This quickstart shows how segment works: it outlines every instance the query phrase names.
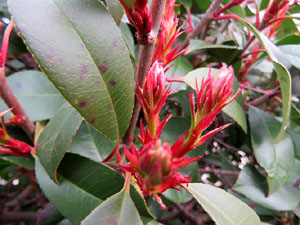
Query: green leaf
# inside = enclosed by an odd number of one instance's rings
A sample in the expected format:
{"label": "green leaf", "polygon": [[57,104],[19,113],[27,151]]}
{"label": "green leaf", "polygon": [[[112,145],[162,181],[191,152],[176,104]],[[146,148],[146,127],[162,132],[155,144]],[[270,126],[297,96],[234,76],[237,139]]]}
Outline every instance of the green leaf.
{"label": "green leaf", "polygon": [[163,194],[163,196],[167,198],[169,200],[176,203],[184,203],[188,201],[192,198],[188,191],[180,187],[181,191],[179,191],[175,189],[167,189]]}
{"label": "green leaf", "polygon": [[215,49],[220,49],[237,50],[241,50],[241,48],[237,46],[230,45],[214,44],[201,40],[197,39],[191,39],[190,42],[188,50],[187,49],[186,54],[188,54],[194,51],[198,50]]}
{"label": "green leaf", "polygon": [[167,123],[163,129],[160,137],[163,142],[165,142],[165,141],[171,144],[175,142],[178,138],[179,136],[183,135],[185,131],[187,131],[190,127],[190,121],[184,118],[178,117],[172,117],[168,123]]}
{"label": "green leaf", "polygon": [[73,139],[69,149],[69,152],[81,155],[82,156],[89,158],[95,161],[100,162],[104,160],[112,151],[114,147],[114,143],[113,143],[102,135],[94,128],[84,121],[81,125],[79,129]]}
{"label": "green leaf", "polygon": [[[173,65],[166,73],[165,76],[168,77],[182,77],[188,74],[193,68],[193,67],[189,61],[185,58],[181,56],[170,63]],[[186,88],[186,84],[179,82],[173,82],[171,85],[171,89],[173,92],[177,92],[181,90],[185,90]]]}
{"label": "green leaf", "polygon": [[266,52],[272,61],[274,66],[274,69],[277,75],[280,85],[282,96],[282,116],[283,120],[282,123],[281,128],[279,131],[275,140],[275,142],[278,142],[284,136],[285,130],[286,127],[289,121],[289,119],[291,108],[291,79],[289,71],[280,63],[276,56],[281,54],[281,52],[265,35],[261,33],[253,26],[249,23],[242,19],[238,20],[240,22],[253,32],[263,46]]}
{"label": "green leaf", "polygon": [[295,157],[299,159],[300,161],[300,130],[289,130],[289,133],[293,142],[295,151]]}
{"label": "green leaf", "polygon": [[[242,101],[241,96],[238,96],[234,101],[225,107],[223,109],[224,114],[225,113],[240,125],[244,132],[247,133],[247,125],[245,115],[241,105]],[[199,68],[188,73],[184,78],[184,82],[186,83],[194,89],[196,88],[196,84],[195,80],[197,79],[198,86],[199,85],[200,85],[203,78],[207,76],[209,72],[210,68],[204,67],[203,68]],[[235,92],[238,90],[239,86],[238,82],[235,78],[233,88]],[[211,68],[211,72],[213,75],[217,73],[218,69]]]}
{"label": "green leaf", "polygon": [[[11,75],[6,79],[13,92],[16,96],[19,102],[26,112],[32,121],[39,121],[48,119],[52,118],[65,102],[63,98],[48,80],[45,75],[41,72],[28,70],[15,73]],[[0,103],[0,107],[1,111],[6,110],[7,107],[1,99]]]}
{"label": "green leaf", "polygon": [[280,122],[271,116],[264,112],[254,107],[250,107],[249,114],[249,120],[251,128],[251,140],[254,152],[256,159],[261,166],[265,169],[268,175],[269,193],[270,195],[280,189],[287,179],[293,165],[294,159],[294,151],[293,144],[290,137],[286,134],[281,141],[277,143],[273,143],[281,126]]}
{"label": "green leaf", "polygon": [[134,39],[131,31],[130,30],[130,29],[126,23],[121,22],[120,27],[119,27],[122,34],[123,38],[130,53],[131,59],[132,57],[135,61],[135,50]]}
{"label": "green leaf", "polygon": [[215,221],[217,225],[257,225],[261,224],[260,219],[252,209],[243,202],[237,198],[223,190],[207,184],[195,183],[190,183],[186,189],[189,191],[198,202],[211,217]]}
{"label": "green leaf", "polygon": [[192,0],[180,0],[181,4],[188,10],[190,10],[192,6],[192,2],[193,4]]}
{"label": "green leaf", "polygon": [[[60,185],[56,185],[49,177],[37,158],[36,161],[36,173],[39,184],[46,196],[64,216],[71,220],[73,223],[78,224],[95,208],[103,201],[112,195],[120,191],[124,182],[124,178],[107,166],[76,154],[67,153],[63,159],[59,168],[59,173]],[[149,212],[144,200],[132,184],[130,190],[130,194],[143,221],[145,223],[153,219],[152,215]]]}
{"label": "green leaf", "polygon": [[41,163],[44,167],[49,175],[51,179],[58,183],[57,176],[57,169],[60,163],[71,143],[73,137],[79,128],[79,127],[82,122],[82,118],[74,108],[68,105],[60,110],[50,121],[47,125],[45,129],[40,136],[38,141],[37,150],[37,154],[39,158]]}
{"label": "green leaf", "polygon": [[9,162],[21,167],[23,167],[29,170],[33,170],[35,166],[34,163],[34,159],[31,157],[26,157],[10,156],[1,156],[1,159]]}
{"label": "green leaf", "polygon": [[[287,45],[283,45],[279,46],[280,51],[281,49],[281,53],[278,57],[281,62],[287,67],[289,67],[292,65],[299,69],[300,69],[300,54],[299,45],[291,44]],[[283,60],[285,61],[282,61]]]}
{"label": "green leaf", "polygon": [[120,25],[122,17],[124,13],[123,7],[121,5],[119,1],[120,0],[106,0],[107,6],[108,11],[110,12],[115,21],[118,26]]}
{"label": "green leaf", "polygon": [[119,225],[127,224],[134,225],[143,225],[138,212],[130,196],[129,191],[124,188],[121,191],[113,195],[103,202],[95,209],[82,221],[81,225],[112,225],[110,224]]}
{"label": "green leaf", "polygon": [[298,206],[300,202],[300,191],[294,188],[285,185],[275,193],[267,197],[266,198],[267,192],[267,182],[264,176],[259,173],[254,166],[246,165],[241,172],[234,186],[234,190],[239,192],[243,194],[250,199],[255,202],[273,210],[280,211],[285,211],[292,210]]}
{"label": "green leaf", "polygon": [[[101,199],[94,196],[86,191],[75,185],[70,181],[66,179],[59,185],[55,184],[50,178],[44,168],[37,157],[35,161],[35,166],[36,176],[41,189],[52,204],[59,210],[61,214],[70,219],[76,225],[80,223],[95,207],[101,203]],[[84,177],[80,178],[84,180]]]}
{"label": "green leaf", "polygon": [[49,79],[72,106],[93,126],[100,132],[111,140],[119,140],[128,127],[132,112],[134,97],[134,89],[133,70],[128,51],[123,40],[119,29],[102,3],[97,0],[72,0],[66,1],[46,0],[41,3],[34,0],[9,0],[8,3],[19,31],[38,63]]}
{"label": "green leaf", "polygon": [[[80,188],[102,200],[104,200],[114,194],[120,191],[123,186],[124,178],[115,171],[109,167],[101,163],[96,162],[84,157],[80,156],[76,154],[67,153],[62,162],[59,168],[59,173],[66,179],[70,181],[75,185]],[[149,212],[144,199],[133,185],[131,185],[130,190],[130,194],[141,217],[144,223],[153,219],[152,215]]]}

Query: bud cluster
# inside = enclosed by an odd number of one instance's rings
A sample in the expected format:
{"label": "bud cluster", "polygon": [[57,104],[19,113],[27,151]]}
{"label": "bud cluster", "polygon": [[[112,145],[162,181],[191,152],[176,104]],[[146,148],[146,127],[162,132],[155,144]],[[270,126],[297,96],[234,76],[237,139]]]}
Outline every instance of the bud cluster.
{"label": "bud cluster", "polygon": [[23,117],[17,115],[10,118],[9,122],[5,123],[4,116],[4,115],[8,113],[13,109],[10,109],[1,113],[0,114],[1,121],[2,125],[2,128],[0,128],[0,153],[5,154],[17,156],[22,156],[26,157],[30,155],[31,153],[32,147],[26,143],[13,138],[7,133],[6,124],[10,124],[15,126],[19,126],[23,125],[25,121]]}
{"label": "bud cluster", "polygon": [[135,27],[137,30],[137,38],[139,43],[142,44],[146,44],[151,41],[152,17],[147,7],[147,4],[148,0],[119,0],[122,5],[124,9],[128,19],[131,25]]}

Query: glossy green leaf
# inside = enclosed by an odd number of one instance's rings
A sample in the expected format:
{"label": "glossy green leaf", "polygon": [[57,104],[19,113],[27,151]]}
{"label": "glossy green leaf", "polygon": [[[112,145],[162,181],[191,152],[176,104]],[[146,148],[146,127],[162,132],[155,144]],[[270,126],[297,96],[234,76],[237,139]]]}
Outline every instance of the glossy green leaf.
{"label": "glossy green leaf", "polygon": [[270,209],[278,211],[285,211],[292,210],[298,206],[300,202],[300,191],[294,188],[285,185],[275,193],[267,197],[267,182],[264,176],[259,173],[254,166],[246,165],[241,172],[234,186],[234,190],[235,190],[243,194],[250,199],[255,202]]}
{"label": "glossy green leaf", "polygon": [[[19,101],[19,102],[26,112],[32,121],[39,121],[48,119],[52,118],[65,102],[63,98],[59,93],[53,86],[42,72],[36,71],[32,71],[28,70],[15,73],[11,75],[6,79],[9,85]],[[2,100],[0,102],[0,107],[1,111],[7,109]]]}
{"label": "glossy green leaf", "polygon": [[207,184],[195,183],[190,183],[186,189],[189,191],[198,202],[211,217],[215,221],[217,225],[260,225],[261,223],[259,218],[252,209],[243,202],[237,198],[232,195],[221,189]]}
{"label": "glossy green leaf", "polygon": [[[67,179],[66,179],[59,185],[55,184],[50,178],[44,168],[37,157],[35,161],[35,165],[36,176],[40,187],[45,195],[54,206],[59,210],[61,214],[70,219],[74,224],[78,224],[96,207],[100,204],[102,200],[96,197],[84,190],[77,186]],[[84,179],[85,177],[80,178]]]}
{"label": "glossy green leaf", "polygon": [[217,44],[213,44],[202,40],[196,39],[191,39],[190,42],[188,50],[187,49],[186,54],[188,54],[197,50],[214,49],[220,49],[237,50],[241,50],[241,48],[237,46],[227,45]]}
{"label": "glossy green leaf", "polygon": [[190,10],[192,6],[192,0],[180,0],[181,4],[188,10]]}
{"label": "glossy green leaf", "polygon": [[[224,108],[223,107],[223,112],[225,113],[235,121],[239,124],[246,134],[247,130],[247,125],[245,115],[241,105],[239,102],[242,102],[241,96],[238,96],[235,100]],[[184,81],[190,86],[194,89],[196,88],[196,78],[199,86],[201,83],[202,79],[208,75],[210,68],[204,67],[206,68],[199,68],[190,72],[184,77]],[[235,79],[234,83],[233,88],[236,93],[237,89],[238,91],[239,85],[236,79]],[[211,68],[211,73],[214,75],[218,70],[213,68]]]}
{"label": "glossy green leaf", "polygon": [[92,159],[92,160],[100,162],[106,158],[112,151],[114,147],[114,143],[113,143],[105,137],[102,135],[94,128],[84,121],[81,125],[79,129],[76,134],[72,140],[72,142],[69,148],[69,152],[78,154],[85,157]]}
{"label": "glossy green leaf", "polygon": [[118,26],[120,25],[122,17],[124,13],[123,7],[121,5],[119,1],[120,0],[106,0],[107,6],[108,11],[110,12],[115,21]]}
{"label": "glossy green leaf", "polygon": [[[289,67],[292,65],[299,69],[300,69],[300,52],[299,45],[294,44],[291,44],[287,45],[283,45],[279,46],[280,51],[281,49],[281,53],[278,57],[281,62],[287,67]],[[282,61],[283,60],[285,61]]]}
{"label": "glossy green leaf", "polygon": [[[64,216],[71,220],[73,223],[78,224],[95,208],[103,201],[112,195],[120,191],[124,182],[124,178],[117,173],[112,169],[103,164],[99,163],[78,155],[77,154],[67,153],[63,159],[59,168],[59,173],[60,185],[56,185],[49,177],[40,163],[37,163],[36,170],[37,178],[40,186],[46,196]],[[145,223],[153,219],[152,215],[149,212],[144,200],[132,184],[131,187],[130,194],[143,221]]]}
{"label": "glossy green leaf", "polygon": [[47,125],[45,129],[40,136],[38,141],[37,150],[37,154],[39,158],[41,163],[44,167],[49,175],[51,179],[57,182],[57,169],[61,161],[69,147],[71,143],[73,137],[79,128],[79,127],[82,122],[82,118],[76,110],[72,106],[67,105],[60,110],[50,121]]}
{"label": "glossy green leaf", "polygon": [[[62,162],[59,168],[59,173],[66,179],[70,181],[75,185],[102,200],[104,200],[114,194],[120,191],[123,186],[124,178],[115,171],[109,167],[103,164],[96,162],[84,157],[80,156],[76,154],[67,153]],[[131,185],[130,190],[130,195],[134,202],[143,222],[147,222],[153,219],[152,215],[149,212],[144,199],[133,185]]]}
{"label": "glossy green leaf", "polygon": [[291,79],[289,71],[280,63],[275,54],[280,55],[280,51],[265,35],[261,33],[253,26],[249,23],[242,19],[238,20],[240,22],[253,32],[256,37],[257,37],[264,48],[266,52],[272,61],[276,73],[279,81],[282,95],[282,116],[283,120],[282,123],[281,128],[279,131],[275,140],[275,142],[278,142],[284,135],[286,127],[289,121],[289,119],[291,108]]}
{"label": "glossy green leaf", "polygon": [[261,166],[265,169],[268,175],[269,193],[270,195],[280,189],[287,179],[293,165],[294,159],[294,151],[293,144],[290,137],[286,134],[281,141],[277,143],[273,143],[276,138],[281,126],[280,122],[271,116],[264,112],[254,107],[250,107],[249,114],[249,120],[251,128],[251,140],[254,152],[256,159]]}
{"label": "glossy green leaf", "polygon": [[[182,57],[178,57],[178,58],[173,61],[172,61],[171,65],[173,65],[165,74],[166,77],[182,77],[188,74],[188,72],[192,71],[193,69],[193,67],[190,62],[186,58]],[[185,90],[187,86],[186,85],[185,83],[177,82],[173,82],[171,85],[171,90],[176,93],[177,92],[181,90]]]}
{"label": "glossy green leaf", "polygon": [[29,170],[33,170],[35,166],[34,163],[34,159],[31,157],[26,157],[10,156],[1,156],[1,159],[7,161],[16,165],[20,167],[23,167]]}
{"label": "glossy green leaf", "polygon": [[82,221],[81,225],[113,225],[111,224],[118,225],[128,224],[133,225],[143,225],[138,212],[130,196],[129,191],[124,188],[121,191],[113,195],[107,199],[103,202],[96,208]]}
{"label": "glossy green leaf", "polygon": [[9,6],[19,31],[38,63],[49,79],[72,106],[93,126],[104,135],[113,140],[120,139],[126,130],[131,117],[134,98],[134,88],[133,71],[128,51],[123,40],[119,29],[102,3],[97,0],[71,0],[67,1],[57,0],[46,0],[41,3],[34,0],[9,0]]}

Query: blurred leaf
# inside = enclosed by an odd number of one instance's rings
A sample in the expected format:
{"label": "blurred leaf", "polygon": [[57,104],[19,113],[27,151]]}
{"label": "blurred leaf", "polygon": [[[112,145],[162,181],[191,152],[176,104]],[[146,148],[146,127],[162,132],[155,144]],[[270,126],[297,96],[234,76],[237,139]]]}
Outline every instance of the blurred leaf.
{"label": "blurred leaf", "polygon": [[184,118],[178,117],[172,117],[168,123],[164,127],[160,137],[163,142],[165,142],[165,141],[171,144],[173,144],[179,137],[179,136],[183,135],[185,131],[187,131],[190,127],[190,121]]}
{"label": "blurred leaf", "polygon": [[[188,74],[193,68],[193,67],[189,61],[185,58],[181,56],[173,61],[172,61],[171,65],[174,65],[166,72],[165,76],[168,77],[182,77]],[[177,82],[172,82],[171,86],[171,90],[175,92],[175,91],[184,90],[186,89],[186,85],[185,83]]]}
{"label": "blurred leaf", "polygon": [[100,162],[106,158],[112,151],[114,147],[114,143],[113,143],[102,135],[94,128],[84,121],[81,125],[79,129],[73,139],[69,149],[69,152],[81,155],[95,161]]}
{"label": "blurred leaf", "polygon": [[[245,133],[247,132],[247,125],[245,115],[243,110],[242,107],[239,102],[241,97],[239,95],[234,101],[221,110],[225,113],[240,125]],[[194,89],[195,89],[196,84],[195,80],[197,79],[198,86],[199,85],[200,85],[203,78],[208,76],[208,74],[210,70],[210,68],[204,67],[203,68],[199,68],[194,70],[190,72],[184,77],[184,81],[190,86]],[[236,79],[235,80],[233,85],[234,93],[238,90],[239,86],[239,85]],[[212,75],[216,74],[218,70],[219,69],[211,68],[211,71]]]}
{"label": "blurred leaf", "polygon": [[34,163],[34,159],[31,157],[26,157],[10,156],[1,156],[1,160],[2,159],[9,162],[14,164],[20,167],[23,167],[29,170],[33,170],[35,166]]}
{"label": "blurred leaf", "polygon": [[49,175],[51,179],[58,183],[57,176],[57,169],[61,161],[69,147],[71,143],[73,137],[79,128],[79,127],[83,120],[79,113],[71,106],[67,105],[60,110],[50,121],[45,128],[45,129],[41,134],[38,140],[37,150],[37,154],[41,163],[44,167]]}
{"label": "blurred leaf", "polygon": [[298,28],[297,27],[293,21],[293,19],[287,19],[289,18],[285,19],[284,19],[276,30],[277,31],[276,38],[279,39],[279,40],[292,34],[298,32]]}
{"label": "blurred leaf", "polygon": [[123,16],[124,12],[123,8],[120,3],[119,0],[106,0],[107,6],[107,8],[110,13],[118,26],[120,25],[122,16]]}
{"label": "blurred leaf", "polygon": [[222,49],[237,50],[241,50],[241,48],[237,46],[229,45],[223,45],[213,44],[202,40],[196,39],[191,39],[190,42],[189,47],[185,54],[188,54],[197,50],[214,49]]}
{"label": "blurred leaf", "polygon": [[298,33],[296,33],[285,37],[277,42],[276,45],[276,46],[285,45],[289,45],[296,44],[300,43],[300,34]]}
{"label": "blurred leaf", "polygon": [[[7,78],[8,83],[14,93],[18,99],[21,105],[24,109],[32,121],[39,121],[48,119],[52,118],[65,102],[63,98],[48,80],[45,75],[41,72],[28,70],[15,73],[11,75]],[[3,112],[7,107],[1,98],[0,103],[0,108]]]}
{"label": "blurred leaf", "polygon": [[299,69],[300,69],[300,52],[299,45],[294,44],[290,44],[288,45],[283,45],[279,46],[279,48],[281,51],[282,52],[279,57],[280,57],[279,60],[284,58],[284,61],[281,62],[284,63],[285,66],[289,67],[292,65]]}
{"label": "blurred leaf", "polygon": [[192,6],[192,2],[193,4],[192,0],[180,0],[180,3],[188,10],[190,10]]}
{"label": "blurred leaf", "polygon": [[134,39],[132,34],[127,24],[122,22],[121,21],[120,28],[119,26],[121,32],[126,45],[130,53],[130,55],[135,61],[135,52]]}
{"label": "blurred leaf", "polygon": [[266,113],[254,107],[250,107],[249,114],[249,120],[251,128],[251,140],[254,152],[256,159],[261,166],[265,169],[268,175],[269,195],[277,191],[284,184],[288,177],[292,167],[294,160],[294,151],[293,144],[289,136],[286,134],[283,139],[279,142],[275,144],[274,143],[277,134],[280,129],[281,125],[279,121],[274,118]]}
{"label": "blurred leaf", "polygon": [[192,197],[187,190],[184,189],[179,187],[182,191],[179,191],[175,189],[167,189],[163,194],[163,196],[167,198],[169,200],[176,203],[184,203],[190,200],[191,200]]}
{"label": "blurred leaf", "polygon": [[186,188],[193,196],[198,202],[217,224],[224,225],[230,225],[228,224],[237,225],[257,225],[261,224],[259,217],[255,213],[252,209],[243,202],[237,198],[223,190],[207,184],[195,183],[191,183]]}
{"label": "blurred leaf", "polygon": [[284,136],[285,130],[285,129],[289,121],[289,119],[291,108],[291,79],[289,71],[280,63],[276,56],[281,54],[281,52],[278,47],[275,46],[264,34],[260,32],[253,26],[249,23],[242,19],[238,20],[240,22],[253,32],[256,37],[257,37],[264,48],[266,52],[272,61],[274,66],[274,69],[277,75],[280,85],[282,96],[282,117],[283,119],[280,131],[278,133],[275,142],[281,141],[280,140]]}
{"label": "blurred leaf", "polygon": [[253,201],[264,206],[273,210],[280,211],[285,211],[292,210],[298,206],[300,202],[300,191],[294,188],[285,185],[275,193],[267,197],[266,198],[267,192],[267,182],[264,176],[263,176],[252,166],[246,165],[241,172],[234,186],[234,190],[240,192]]}
{"label": "blurred leaf", "polygon": [[138,212],[131,198],[130,197],[130,193],[124,187],[121,191],[113,195],[107,199],[103,202],[96,208],[82,221],[81,225],[113,225],[111,224],[118,225],[128,224],[133,225],[143,225]]}
{"label": "blurred leaf", "polygon": [[289,130],[289,133],[294,145],[295,153],[295,157],[300,160],[300,130]]}
{"label": "blurred leaf", "polygon": [[67,1],[47,0],[40,4],[33,0],[9,0],[8,3],[15,20],[18,29],[35,58],[49,79],[73,107],[93,126],[100,132],[111,140],[116,140],[121,138],[128,126],[132,113],[134,97],[134,83],[132,66],[128,52],[120,32],[113,19],[102,3],[97,0],[71,0]]}

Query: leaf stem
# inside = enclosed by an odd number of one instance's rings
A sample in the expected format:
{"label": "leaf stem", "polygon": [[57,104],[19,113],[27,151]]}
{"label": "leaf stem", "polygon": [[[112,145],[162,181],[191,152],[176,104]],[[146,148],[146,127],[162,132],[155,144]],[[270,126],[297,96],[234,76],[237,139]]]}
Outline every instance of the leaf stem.
{"label": "leaf stem", "polygon": [[[145,45],[140,45],[139,57],[137,70],[136,79],[139,85],[141,86],[144,78],[149,68],[150,68],[155,47],[157,35],[159,28],[162,16],[166,2],[166,0],[152,0],[151,3],[150,7],[150,11],[152,15],[152,19],[153,23],[152,28],[152,33],[154,38],[153,42],[149,43]],[[129,143],[130,137],[132,137],[133,136],[136,125],[141,107],[136,97],[135,96],[135,100],[134,107],[132,117],[128,128],[123,138],[124,144],[128,145]]]}

